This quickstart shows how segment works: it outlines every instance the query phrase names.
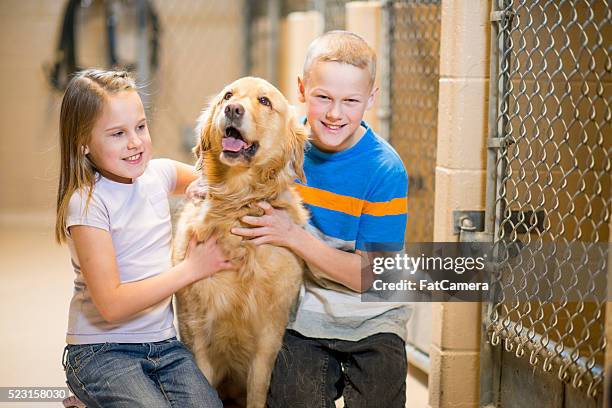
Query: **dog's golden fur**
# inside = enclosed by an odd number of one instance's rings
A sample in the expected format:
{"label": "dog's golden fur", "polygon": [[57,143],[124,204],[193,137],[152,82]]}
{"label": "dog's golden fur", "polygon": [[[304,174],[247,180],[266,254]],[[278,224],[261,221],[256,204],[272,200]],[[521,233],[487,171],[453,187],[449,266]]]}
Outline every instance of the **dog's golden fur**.
{"label": "dog's golden fur", "polygon": [[[194,233],[200,242],[215,234],[227,257],[238,266],[237,270],[221,271],[177,292],[177,309],[181,338],[194,353],[199,366],[222,397],[228,397],[250,408],[265,406],[271,373],[282,339],[291,306],[296,299],[302,279],[303,262],[286,248],[266,244],[257,246],[229,232],[232,227],[244,226],[239,219],[246,215],[263,215],[263,210],[255,203],[265,200],[275,207],[286,209],[295,222],[302,225],[307,221],[307,215],[293,186],[296,177],[303,179],[303,151],[306,134],[287,101],[278,90],[261,78],[245,77],[227,86],[214,100],[199,120],[199,144],[194,148],[206,187],[206,198],[199,202],[187,203],[178,222],[172,259],[175,263],[184,258],[187,244]],[[242,138],[229,140],[226,136],[237,136],[236,130]]]}

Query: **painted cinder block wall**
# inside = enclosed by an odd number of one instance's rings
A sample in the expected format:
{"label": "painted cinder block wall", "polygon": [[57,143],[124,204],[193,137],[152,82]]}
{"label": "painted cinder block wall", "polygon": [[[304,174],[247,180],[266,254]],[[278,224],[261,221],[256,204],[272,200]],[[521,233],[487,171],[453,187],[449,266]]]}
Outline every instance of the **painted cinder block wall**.
{"label": "painted cinder block wall", "polygon": [[[463,2],[442,2],[442,14],[440,62],[440,97],[438,109],[438,145],[436,173],[436,191],[434,217],[434,241],[457,241],[457,236],[452,233],[451,215],[453,210],[472,210],[485,209],[485,145],[487,134],[487,121],[489,6],[487,1],[470,0]],[[480,303],[434,303],[432,325],[433,338],[430,352],[429,403],[432,408],[445,407],[478,407],[479,392]],[[321,17],[315,12],[291,13],[280,25],[293,49],[302,49],[322,32]],[[347,6],[347,27],[363,36],[380,51],[379,33],[371,27],[380,27],[380,3],[363,4]],[[288,52],[281,47],[279,78],[279,85],[290,101],[301,109],[295,89],[295,76],[301,74],[304,53]],[[375,118],[376,109],[369,113]]]}
{"label": "painted cinder block wall", "polygon": [[[280,23],[279,68],[279,76],[278,85],[291,104],[295,106],[300,116],[305,114],[304,105],[298,101],[297,77],[302,76],[303,64],[308,46],[314,39],[323,33],[324,27],[323,17],[318,11],[292,12],[284,19]],[[379,2],[352,2],[346,4],[346,29],[360,35],[375,49],[380,60],[381,9]],[[374,129],[378,129],[377,111],[379,102],[377,97],[374,105],[365,115],[365,119]],[[380,79],[378,74],[375,86],[379,86]]]}
{"label": "painted cinder block wall", "polygon": [[[356,33],[365,39],[377,53],[377,73],[374,88],[380,88],[381,73],[380,71],[382,54],[381,49],[381,6],[380,2],[363,2],[351,2],[346,4],[346,18],[345,20],[346,30],[351,31]],[[364,115],[364,119],[372,128],[376,130],[380,129],[377,116],[380,103],[380,92],[377,96],[373,105]]]}
{"label": "painted cinder block wall", "polygon": [[289,102],[295,106],[297,111],[300,116],[305,115],[305,109],[303,104],[298,101],[298,88],[297,77],[302,76],[303,66],[308,46],[314,39],[323,33],[324,25],[323,18],[319,12],[315,11],[308,11],[304,12],[293,12],[280,22],[279,65],[278,71],[279,77],[278,85],[279,89],[287,98]]}
{"label": "painted cinder block wall", "polygon": [[[66,2],[55,0],[3,0],[0,9],[0,88],[3,92],[0,108],[0,223],[46,225],[51,226],[54,222],[55,198],[59,168],[58,123],[61,93],[50,88],[44,67],[51,63],[56,50]],[[195,159],[183,146],[183,139],[194,127],[200,111],[212,96],[221,90],[223,86],[242,75],[242,48],[238,45],[242,35],[240,25],[242,9],[239,1],[221,2],[201,2],[192,0],[178,2],[154,2],[162,26],[160,57],[160,69],[153,82],[155,89],[151,97],[154,106],[148,117],[156,157],[170,157],[192,163]],[[77,32],[78,57],[82,66],[104,66],[106,50],[103,3],[94,1],[91,6],[79,11],[80,21]],[[121,19],[119,27],[120,47],[129,56],[135,55],[132,44],[134,25],[129,26],[128,17]],[[209,46],[212,38],[216,47]]]}
{"label": "painted cinder block wall", "polygon": [[[452,210],[483,210],[485,206],[485,184],[489,65],[490,3],[484,0],[466,0],[462,1],[442,1],[441,19],[440,71],[436,170],[435,177],[434,242],[455,242],[459,237],[452,232]],[[432,345],[430,351],[431,364],[429,382],[429,404],[431,408],[463,407],[470,408],[479,406],[479,363],[481,303],[433,303]]]}

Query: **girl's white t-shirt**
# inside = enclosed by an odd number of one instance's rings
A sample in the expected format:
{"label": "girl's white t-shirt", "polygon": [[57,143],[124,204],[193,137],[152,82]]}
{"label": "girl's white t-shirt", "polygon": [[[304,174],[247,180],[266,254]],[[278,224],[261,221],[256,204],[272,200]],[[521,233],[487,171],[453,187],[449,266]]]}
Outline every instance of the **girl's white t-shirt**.
{"label": "girl's white t-shirt", "polygon": [[[170,159],[156,159],[150,161],[144,173],[131,184],[118,183],[100,176],[96,181],[88,207],[86,212],[87,191],[77,192],[70,198],[66,226],[86,225],[110,232],[114,248],[117,266],[122,283],[142,280],[168,271],[171,267],[171,246],[172,232],[168,196],[174,190],[176,182],[176,168]],[[125,321],[111,324],[104,320],[93,303],[90,293],[81,272],[79,260],[72,242],[69,238],[68,242],[75,274],[73,297],[70,304],[68,328],[66,340],[68,344],[84,344],[109,342],[128,343],[155,342],[176,336],[171,296]]]}

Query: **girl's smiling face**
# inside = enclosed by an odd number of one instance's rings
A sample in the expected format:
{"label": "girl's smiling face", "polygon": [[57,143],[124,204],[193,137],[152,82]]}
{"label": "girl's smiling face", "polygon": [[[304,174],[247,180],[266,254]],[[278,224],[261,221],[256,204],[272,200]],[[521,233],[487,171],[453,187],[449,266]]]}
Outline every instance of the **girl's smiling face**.
{"label": "girl's smiling face", "polygon": [[103,176],[111,180],[122,183],[131,183],[135,179],[143,174],[152,155],[152,147],[144,110],[140,97],[136,91],[128,90],[106,96],[103,110],[94,124],[89,142],[85,148],[85,152],[98,170]]}

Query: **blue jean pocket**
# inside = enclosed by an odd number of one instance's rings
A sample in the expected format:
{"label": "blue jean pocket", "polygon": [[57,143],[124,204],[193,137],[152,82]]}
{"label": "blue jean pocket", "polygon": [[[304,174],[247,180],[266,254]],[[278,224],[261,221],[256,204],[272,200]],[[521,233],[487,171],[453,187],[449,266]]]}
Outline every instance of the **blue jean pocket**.
{"label": "blue jean pocket", "polygon": [[90,360],[95,356],[105,351],[109,347],[110,343],[97,343],[93,344],[73,345],[67,345],[67,355],[66,359],[67,365],[66,369],[70,368],[76,375],[84,367],[85,367]]}

